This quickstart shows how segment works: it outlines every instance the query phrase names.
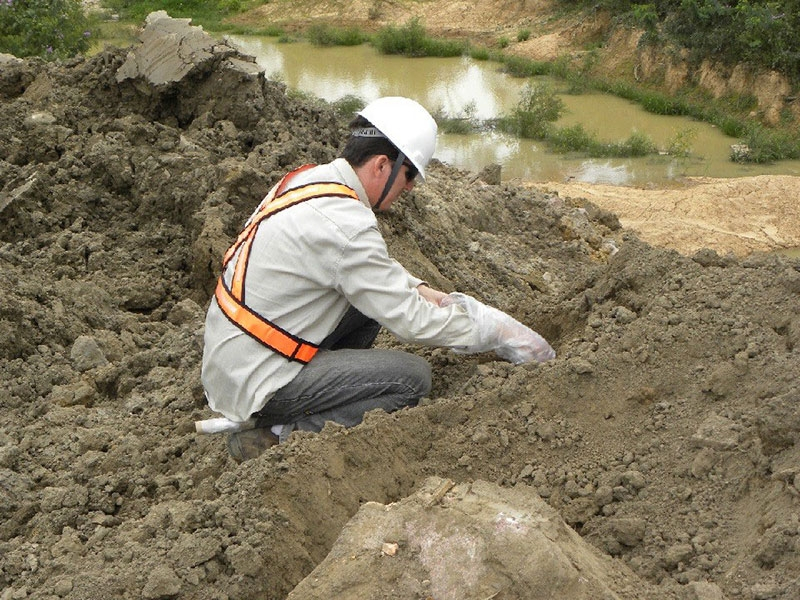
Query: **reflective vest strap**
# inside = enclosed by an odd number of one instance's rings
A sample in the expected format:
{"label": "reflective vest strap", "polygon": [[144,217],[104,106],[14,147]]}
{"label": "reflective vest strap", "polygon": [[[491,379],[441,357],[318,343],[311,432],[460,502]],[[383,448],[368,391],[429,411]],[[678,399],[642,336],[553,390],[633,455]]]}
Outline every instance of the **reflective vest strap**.
{"label": "reflective vest strap", "polygon": [[302,340],[291,335],[252,311],[246,306],[237,301],[230,293],[220,277],[215,292],[215,297],[223,313],[235,324],[241,329],[286,358],[305,364],[309,362],[320,348],[316,345]]}
{"label": "reflective vest strap", "polygon": [[[284,209],[314,198],[326,196],[349,197],[358,200],[356,192],[347,186],[339,183],[314,183],[282,192],[289,177],[287,176],[271,190],[234,244],[226,253],[223,262],[223,271],[236,254],[237,250],[241,249],[235,263],[230,290],[224,282],[224,274],[219,278],[215,292],[215,297],[220,308],[227,317],[231,321],[246,333],[285,358],[306,364],[313,358],[319,347],[285,331],[248,307],[245,302],[244,295],[246,271],[253,241],[259,225],[270,216]],[[289,174],[293,175],[297,170]]]}
{"label": "reflective vest strap", "polygon": [[241,247],[241,251],[237,259],[231,284],[231,294],[239,301],[244,301],[244,282],[250,251],[258,226],[267,218],[282,210],[314,198],[326,196],[351,197],[357,200],[357,195],[350,187],[337,183],[316,183],[293,189],[275,198],[256,214],[232,247],[226,253],[223,265],[223,270],[235,254],[237,248]]}
{"label": "reflective vest strap", "polygon": [[[308,169],[312,168],[317,165],[311,164],[306,164],[290,172],[282,177],[270,190],[260,204],[258,208],[259,213],[279,195],[282,194],[291,179],[297,174]],[[224,256],[223,266],[227,264],[233,256],[238,248],[251,234],[253,228],[257,226],[258,222],[256,218],[257,214],[247,224],[243,230],[239,235],[236,242],[228,249]]]}

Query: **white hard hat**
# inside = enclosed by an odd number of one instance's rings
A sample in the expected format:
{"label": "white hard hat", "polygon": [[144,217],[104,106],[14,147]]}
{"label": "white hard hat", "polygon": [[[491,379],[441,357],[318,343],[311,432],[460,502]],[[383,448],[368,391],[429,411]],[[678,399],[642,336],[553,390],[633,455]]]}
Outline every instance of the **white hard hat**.
{"label": "white hard hat", "polygon": [[383,97],[371,102],[358,113],[371,123],[408,158],[418,171],[421,178],[425,180],[425,169],[435,151],[437,131],[436,122],[424,107],[415,101],[404,97]]}

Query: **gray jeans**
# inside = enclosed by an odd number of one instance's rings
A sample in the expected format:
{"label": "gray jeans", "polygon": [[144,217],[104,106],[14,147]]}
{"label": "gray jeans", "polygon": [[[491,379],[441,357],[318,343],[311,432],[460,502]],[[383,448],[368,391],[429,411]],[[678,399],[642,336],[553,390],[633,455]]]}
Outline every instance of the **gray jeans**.
{"label": "gray jeans", "polygon": [[426,359],[400,351],[370,348],[380,328],[377,323],[351,308],[335,331],[321,345],[321,349],[292,382],[280,389],[257,414],[260,424],[267,425],[280,423],[285,425],[281,434],[281,442],[295,429],[318,432],[328,420],[350,427],[360,423],[367,411],[378,409],[390,412],[414,405],[431,391],[431,369]]}

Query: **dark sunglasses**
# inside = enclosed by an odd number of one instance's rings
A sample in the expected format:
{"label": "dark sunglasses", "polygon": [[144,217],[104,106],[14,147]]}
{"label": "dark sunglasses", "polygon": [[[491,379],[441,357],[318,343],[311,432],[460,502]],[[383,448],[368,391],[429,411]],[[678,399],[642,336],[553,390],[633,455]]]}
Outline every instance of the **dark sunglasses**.
{"label": "dark sunglasses", "polygon": [[416,167],[411,163],[407,160],[404,160],[403,163],[407,168],[405,175],[406,179],[409,183],[417,177],[418,171]]}

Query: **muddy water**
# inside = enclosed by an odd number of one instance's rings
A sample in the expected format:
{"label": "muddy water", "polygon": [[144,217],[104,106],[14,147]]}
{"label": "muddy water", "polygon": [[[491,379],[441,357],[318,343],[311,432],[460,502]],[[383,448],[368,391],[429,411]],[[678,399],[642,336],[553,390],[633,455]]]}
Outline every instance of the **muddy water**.
{"label": "muddy water", "polygon": [[[561,94],[567,110],[558,125],[581,124],[600,139],[608,142],[625,140],[635,131],[645,133],[661,150],[666,150],[677,136],[686,134],[691,141],[689,157],[679,159],[665,155],[631,159],[591,159],[553,154],[536,141],[517,139],[500,134],[440,135],[435,157],[458,168],[476,171],[491,163],[501,163],[503,180],[522,179],[538,181],[564,181],[571,180],[622,185],[669,185],[686,176],[730,177],[764,174],[800,174],[800,161],[784,161],[775,165],[753,166],[735,164],[728,159],[731,145],[738,141],[726,136],[713,126],[683,117],[660,116],[647,113],[634,104],[610,95],[593,93],[580,95]],[[289,88],[334,101],[350,94],[368,101],[382,95],[406,95],[418,100],[431,110],[453,116],[471,116],[485,120],[509,113],[517,103],[526,80],[509,77],[499,72],[499,64],[463,58],[433,58],[415,59],[381,55],[371,46],[319,48],[306,43],[277,43],[273,37],[231,36],[231,40],[256,59],[267,75],[282,79]]]}

